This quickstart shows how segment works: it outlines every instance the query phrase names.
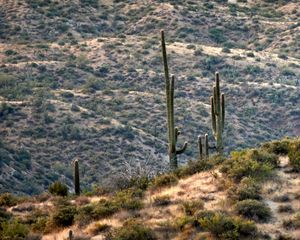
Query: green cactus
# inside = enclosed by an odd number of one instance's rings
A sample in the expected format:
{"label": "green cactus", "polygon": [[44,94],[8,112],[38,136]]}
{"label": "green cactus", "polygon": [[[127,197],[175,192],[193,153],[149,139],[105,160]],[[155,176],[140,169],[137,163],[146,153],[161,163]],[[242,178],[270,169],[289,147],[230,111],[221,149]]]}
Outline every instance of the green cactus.
{"label": "green cactus", "polygon": [[80,195],[80,184],[79,169],[79,164],[77,158],[74,162],[74,185],[75,193],[76,195]]}
{"label": "green cactus", "polygon": [[208,138],[208,134],[206,134],[203,136],[199,135],[198,138],[199,155],[199,159],[201,160],[205,160],[209,158],[209,147]]}
{"label": "green cactus", "polygon": [[223,153],[223,140],[222,135],[224,130],[225,114],[225,100],[224,93],[220,94],[220,83],[219,74],[220,73],[216,72],[215,77],[215,85],[213,88],[213,96],[210,97],[211,110],[212,124],[213,135],[216,141],[216,147],[217,151],[221,156]]}
{"label": "green cactus", "polygon": [[174,86],[175,78],[173,75],[170,79],[168,66],[166,48],[164,35],[164,31],[161,31],[161,39],[162,53],[164,66],[165,80],[166,97],[167,107],[167,119],[168,131],[169,155],[170,165],[172,169],[176,169],[178,167],[177,156],[185,151],[187,146],[187,142],[185,142],[181,149],[177,149],[176,145],[178,137],[180,134],[180,132],[176,126],[175,128],[174,113]]}

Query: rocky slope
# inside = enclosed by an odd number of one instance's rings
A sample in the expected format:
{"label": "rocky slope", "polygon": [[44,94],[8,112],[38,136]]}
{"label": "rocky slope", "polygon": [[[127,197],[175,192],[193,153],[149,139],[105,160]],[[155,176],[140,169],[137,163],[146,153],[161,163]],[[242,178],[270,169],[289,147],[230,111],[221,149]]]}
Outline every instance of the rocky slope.
{"label": "rocky slope", "polygon": [[221,87],[227,98],[226,141],[226,150],[254,146],[261,141],[300,134],[299,91],[300,58],[299,47],[299,1],[208,1],[104,1],[82,0],[78,1],[30,0],[0,0],[0,121],[1,135],[0,192],[8,191],[31,194],[43,191],[55,180],[60,180],[71,186],[71,163],[76,157],[80,160],[84,169],[83,186],[90,187],[92,183],[110,182],[112,178],[119,178],[120,172],[131,171],[142,168],[151,175],[163,171],[168,167],[167,156],[164,85],[159,38],[160,29],[165,29],[171,70],[176,77],[176,121],[183,132],[182,139],[191,142],[186,153],[179,158],[182,164],[198,157],[196,139],[199,134],[207,133],[211,136],[209,111],[209,100],[215,70],[221,73]]}

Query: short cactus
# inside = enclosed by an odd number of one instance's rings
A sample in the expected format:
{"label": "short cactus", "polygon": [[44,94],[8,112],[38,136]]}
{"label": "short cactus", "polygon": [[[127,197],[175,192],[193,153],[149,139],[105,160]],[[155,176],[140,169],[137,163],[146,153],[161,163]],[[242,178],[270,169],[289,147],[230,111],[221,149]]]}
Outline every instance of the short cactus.
{"label": "short cactus", "polygon": [[168,66],[166,48],[164,35],[164,31],[161,31],[161,39],[162,53],[164,66],[165,80],[166,97],[167,107],[167,115],[168,133],[169,151],[169,155],[170,165],[172,169],[176,169],[178,167],[177,156],[177,155],[183,153],[186,149],[187,145],[186,141],[182,147],[183,148],[177,149],[176,146],[177,141],[179,134],[180,136],[180,132],[176,126],[175,128],[174,117],[174,86],[175,78],[173,75],[170,79]]}
{"label": "short cactus", "polygon": [[225,114],[225,100],[224,93],[220,94],[220,83],[219,74],[220,73],[216,72],[215,77],[215,85],[213,88],[213,96],[210,97],[211,111],[212,123],[212,127],[213,135],[216,141],[216,147],[217,151],[221,156],[223,153],[223,140],[222,135],[224,130]]}
{"label": "short cactus", "polygon": [[208,138],[208,134],[206,134],[203,136],[199,135],[198,138],[199,155],[199,159],[201,160],[205,160],[209,158],[209,147]]}
{"label": "short cactus", "polygon": [[80,195],[80,184],[79,169],[79,163],[77,159],[74,162],[74,185],[75,193],[76,195]]}

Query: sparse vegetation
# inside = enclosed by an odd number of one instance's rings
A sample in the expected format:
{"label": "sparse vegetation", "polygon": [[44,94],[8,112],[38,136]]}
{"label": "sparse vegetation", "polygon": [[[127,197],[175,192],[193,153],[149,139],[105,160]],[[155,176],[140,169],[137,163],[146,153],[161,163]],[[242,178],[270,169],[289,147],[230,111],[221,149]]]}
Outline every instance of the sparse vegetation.
{"label": "sparse vegetation", "polygon": [[271,216],[271,211],[269,207],[264,203],[257,200],[247,199],[249,200],[245,200],[238,202],[235,206],[235,211],[239,214],[247,218],[257,221],[261,221],[265,222],[269,220]]}

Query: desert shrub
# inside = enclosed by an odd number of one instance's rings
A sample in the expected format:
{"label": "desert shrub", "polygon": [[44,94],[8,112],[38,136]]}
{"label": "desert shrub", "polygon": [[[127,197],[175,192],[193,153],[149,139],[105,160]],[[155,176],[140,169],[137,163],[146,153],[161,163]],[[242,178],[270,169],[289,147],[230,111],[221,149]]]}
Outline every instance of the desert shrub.
{"label": "desert shrub", "polygon": [[64,205],[61,205],[56,208],[50,219],[49,225],[56,227],[64,227],[72,225],[74,220],[74,217],[77,212],[76,207],[68,204]]}
{"label": "desert shrub", "polygon": [[260,200],[261,198],[260,194],[261,192],[261,187],[259,183],[252,178],[246,177],[241,180],[240,184],[232,186],[228,191],[228,196],[233,200],[241,201],[244,200],[249,199],[253,199]]}
{"label": "desert shrub", "polygon": [[2,222],[0,226],[0,239],[7,240],[16,240],[25,239],[29,232],[29,230],[27,226],[23,224],[16,221],[12,221],[8,222]]}
{"label": "desert shrub", "polygon": [[207,170],[211,169],[213,166],[212,161],[189,161],[187,165],[179,168],[175,171],[175,174],[180,178],[193,175],[193,174]]}
{"label": "desert shrub", "polygon": [[235,211],[239,214],[247,218],[257,221],[265,222],[269,220],[271,217],[271,211],[269,207],[264,203],[257,200],[249,199],[238,202],[235,206]]}
{"label": "desert shrub", "polygon": [[254,53],[252,52],[247,52],[246,55],[248,57],[255,57]]}
{"label": "desert shrub", "polygon": [[[266,178],[270,176],[274,167],[268,162],[266,163],[262,162],[258,162],[257,160],[250,158],[253,156],[260,160],[259,156],[256,156],[256,154],[252,154],[252,150],[243,150],[245,151],[237,152],[232,152],[231,155],[231,159],[226,159],[228,160],[224,161],[220,169],[220,171],[224,173],[230,178],[234,180],[239,182],[242,178],[246,177],[250,177],[252,178],[261,180]],[[272,160],[267,160],[270,161]]]}
{"label": "desert shrub", "polygon": [[68,194],[68,189],[66,185],[58,181],[57,181],[53,183],[48,187],[48,191],[53,195],[62,196],[67,196]]}
{"label": "desert shrub", "polygon": [[298,212],[294,217],[283,221],[283,224],[284,228],[289,229],[300,229],[300,212]]}
{"label": "desert shrub", "polygon": [[281,213],[293,213],[294,211],[294,210],[291,205],[280,205],[278,208],[278,212]]}
{"label": "desert shrub", "polygon": [[278,156],[272,153],[269,153],[263,150],[251,150],[249,151],[249,155],[248,157],[260,163],[265,163],[269,164],[274,167],[277,167],[279,162]]}
{"label": "desert shrub", "polygon": [[166,195],[162,195],[164,196],[158,196],[154,198],[153,203],[154,206],[165,206],[170,204],[171,202],[170,196]]}
{"label": "desert shrub", "polygon": [[125,189],[127,190],[123,190],[116,193],[116,195],[113,200],[117,206],[118,206],[124,209],[130,210],[134,210],[141,209],[143,206],[143,204],[141,200],[142,195],[142,191],[141,190],[133,189]]}
{"label": "desert shrub", "polygon": [[186,201],[182,203],[182,206],[184,211],[187,216],[192,216],[197,212],[201,210],[203,210],[204,206],[204,202],[201,200],[194,200],[192,201]]}
{"label": "desert shrub", "polygon": [[101,199],[95,206],[92,210],[92,212],[91,212],[94,219],[99,219],[110,216],[119,210],[119,206],[114,201],[103,199]]}
{"label": "desert shrub", "polygon": [[230,48],[226,47],[225,46],[222,50],[223,53],[231,53],[231,52]]}
{"label": "desert shrub", "polygon": [[100,233],[107,231],[111,228],[111,226],[107,224],[96,223],[92,228],[90,228],[89,232],[94,235],[98,235]]}
{"label": "desert shrub", "polygon": [[289,162],[292,167],[295,171],[300,171],[300,140],[296,140],[290,144],[289,153],[288,151]]}
{"label": "desert shrub", "polygon": [[280,155],[284,155],[288,154],[289,148],[290,140],[286,139],[284,139],[280,141],[274,141],[266,143],[265,142],[262,146],[262,150],[263,149],[269,152],[270,153],[272,153]]}
{"label": "desert shrub", "polygon": [[223,29],[217,28],[213,28],[209,29],[209,37],[214,41],[217,43],[221,43],[226,41],[225,35]]}
{"label": "desert shrub", "polygon": [[116,230],[114,234],[113,235],[112,240],[153,240],[157,239],[155,236],[154,232],[143,224],[133,219],[129,219],[131,220],[126,221],[122,227]]}
{"label": "desert shrub", "polygon": [[16,200],[18,199],[11,194],[9,193],[4,193],[0,195],[0,207],[10,207],[16,205],[18,201]]}
{"label": "desert shrub", "polygon": [[166,174],[158,176],[152,180],[151,187],[154,189],[164,187],[171,186],[177,184],[178,180],[178,179],[175,174],[169,173],[171,174]]}
{"label": "desert shrub", "polygon": [[233,240],[242,239],[245,237],[255,237],[257,233],[257,229],[255,225],[252,221],[242,219],[238,217],[231,217],[224,213],[219,212],[205,211],[205,210],[198,213],[197,220],[200,226],[203,230],[211,232],[213,235],[219,239],[227,239]]}
{"label": "desert shrub", "polygon": [[9,213],[4,209],[0,208],[0,223],[6,221],[4,220],[9,220],[10,219],[12,215]]}

